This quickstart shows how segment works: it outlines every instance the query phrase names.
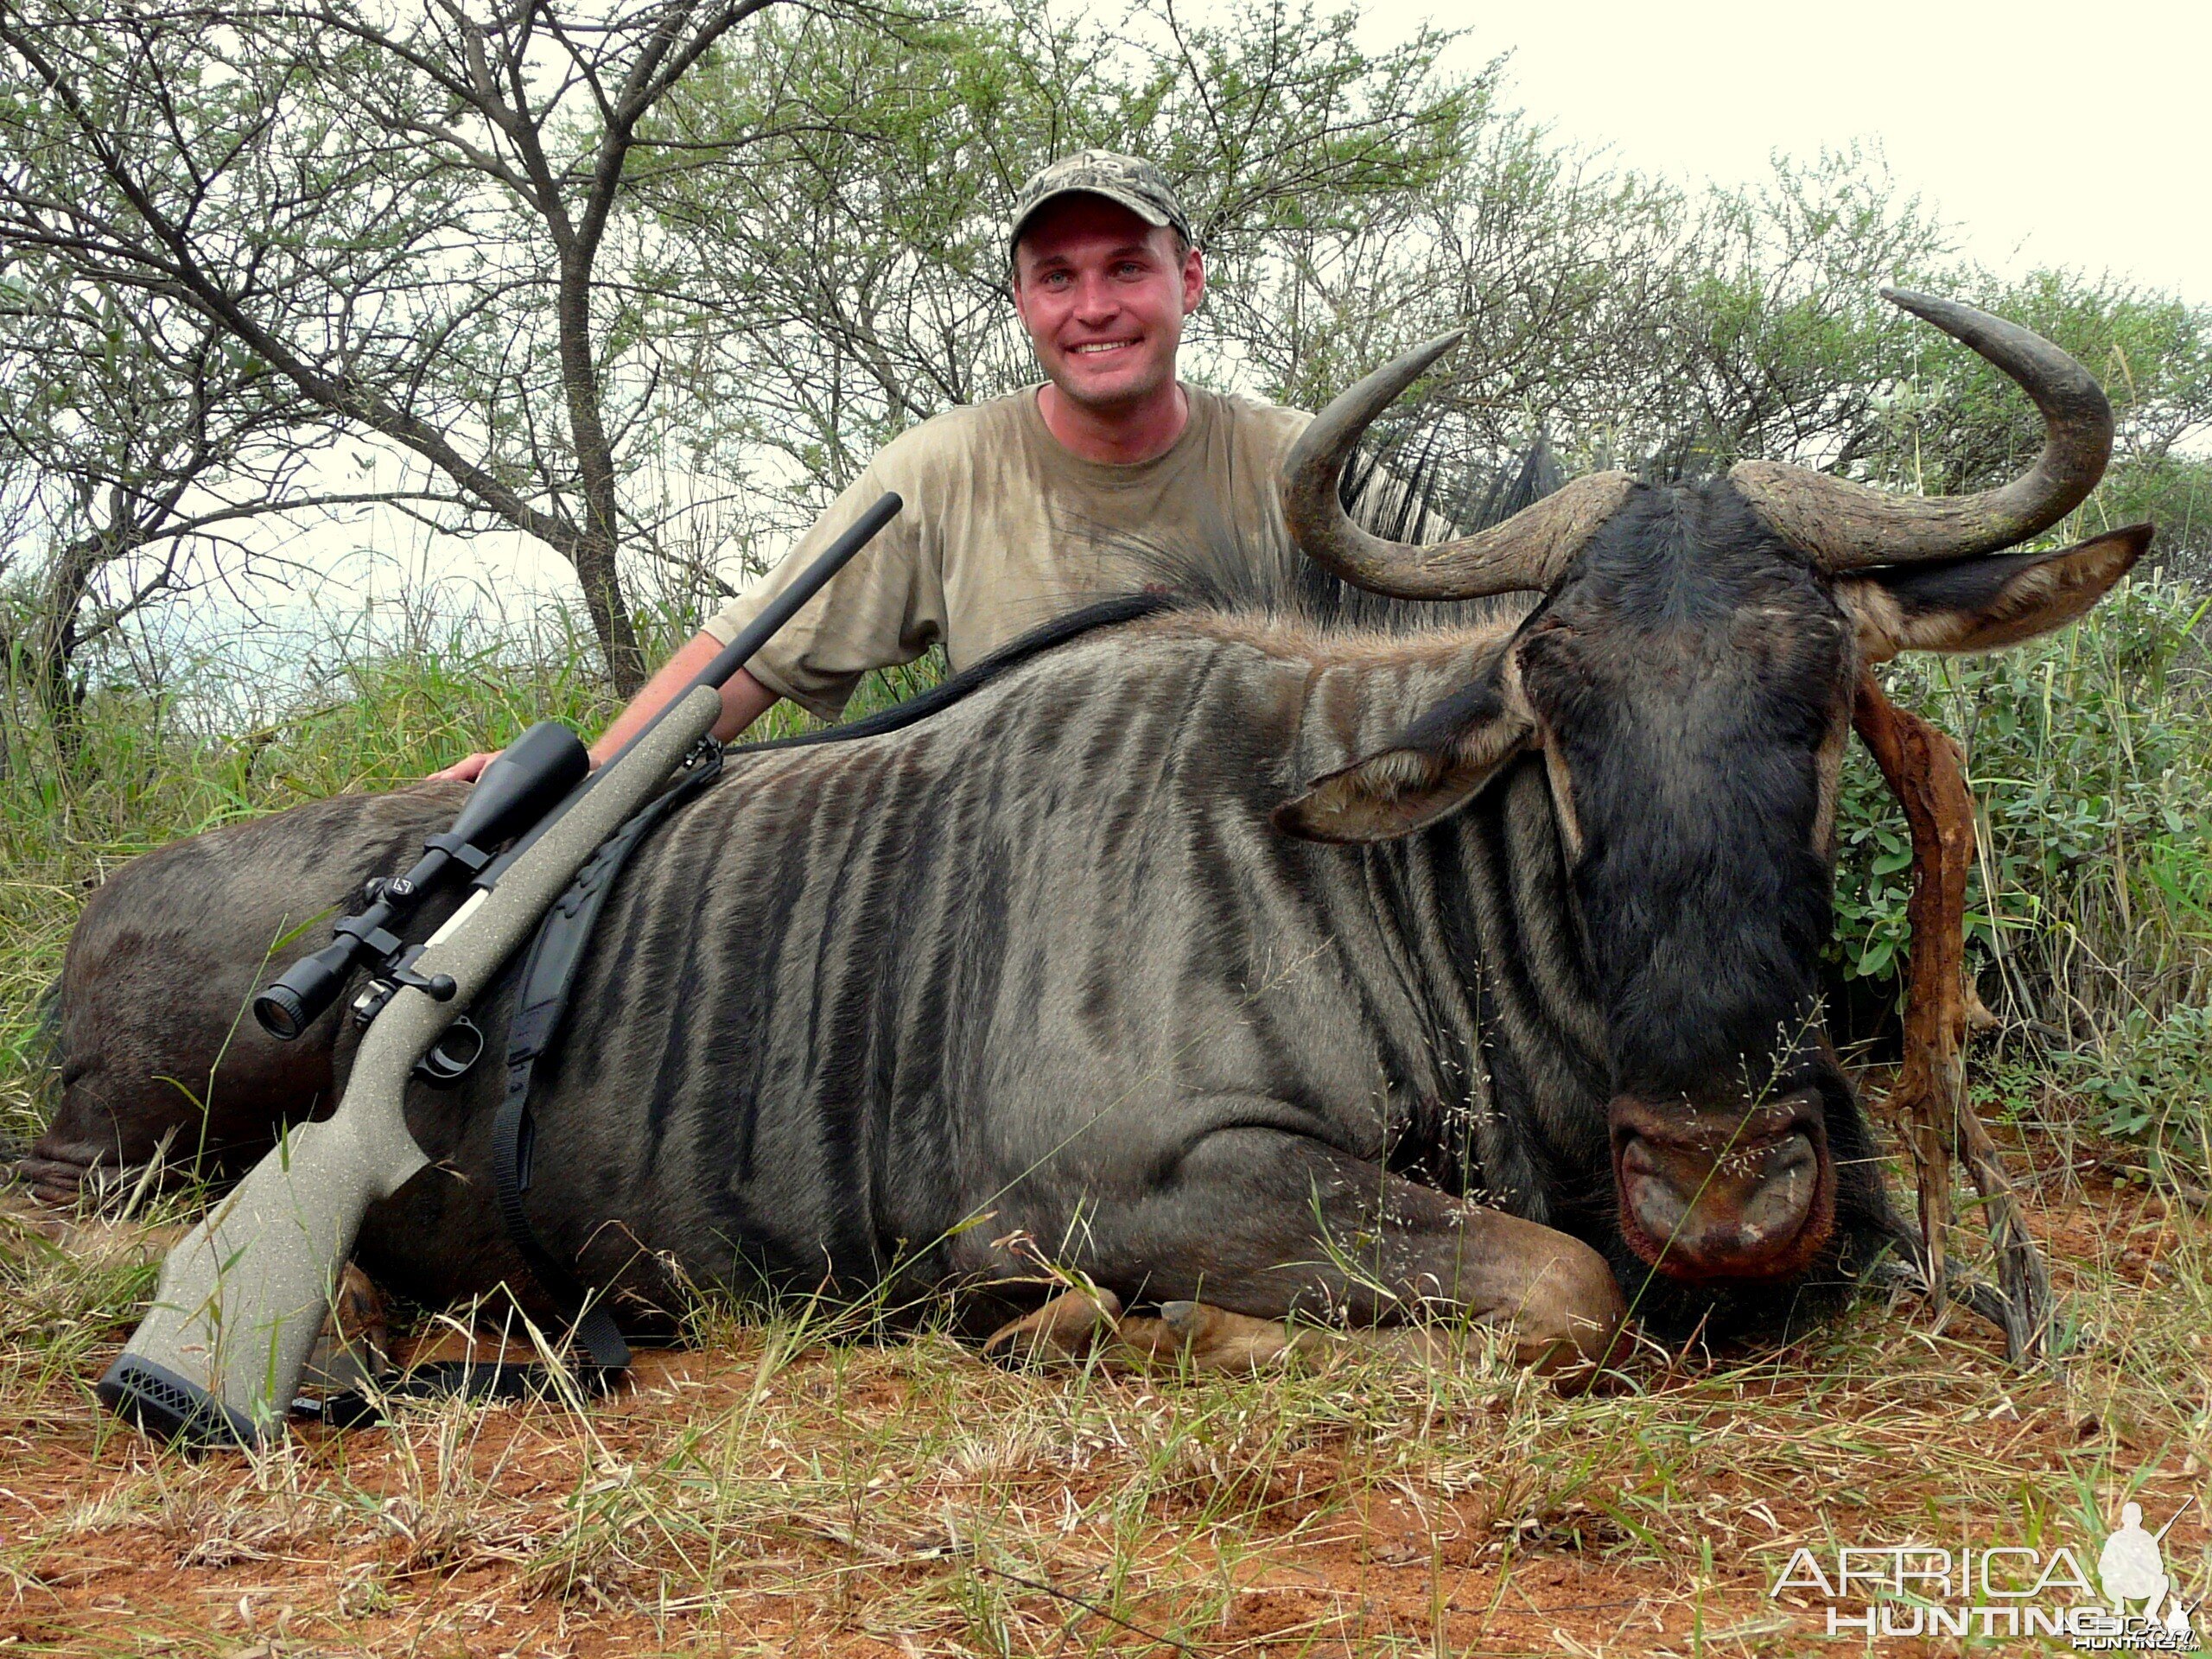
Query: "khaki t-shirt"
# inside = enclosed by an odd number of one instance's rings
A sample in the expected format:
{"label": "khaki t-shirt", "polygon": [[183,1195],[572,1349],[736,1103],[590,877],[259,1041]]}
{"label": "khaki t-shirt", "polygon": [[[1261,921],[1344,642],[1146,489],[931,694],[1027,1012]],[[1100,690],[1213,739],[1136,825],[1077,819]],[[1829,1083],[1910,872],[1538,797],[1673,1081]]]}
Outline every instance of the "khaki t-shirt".
{"label": "khaki t-shirt", "polygon": [[1093,599],[1139,589],[1151,578],[1139,548],[1170,555],[1226,533],[1247,539],[1281,531],[1276,480],[1284,455],[1311,418],[1306,413],[1186,385],[1190,418],[1174,445],[1158,458],[1130,465],[1098,464],[1074,455],[1050,435],[1037,408],[1037,388],[938,415],[890,442],[780,563],[705,625],[724,644],[887,489],[902,496],[905,510],[752,660],[748,671],[771,690],[833,720],[866,671],[913,660],[942,639],[954,670],[969,665],[1023,633]]}

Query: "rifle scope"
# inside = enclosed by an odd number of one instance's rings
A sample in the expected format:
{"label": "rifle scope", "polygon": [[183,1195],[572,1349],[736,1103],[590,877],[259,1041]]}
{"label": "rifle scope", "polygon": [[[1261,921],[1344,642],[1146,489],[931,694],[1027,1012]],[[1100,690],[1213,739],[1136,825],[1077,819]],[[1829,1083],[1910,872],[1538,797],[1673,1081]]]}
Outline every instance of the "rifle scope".
{"label": "rifle scope", "polygon": [[[365,964],[404,983],[415,983],[400,962],[406,945],[393,931],[431,893],[454,879],[483,871],[497,847],[531,827],[567,795],[590,769],[587,749],[573,732],[556,721],[536,723],[487,764],[449,830],[425,839],[423,855],[404,875],[376,884],[369,907],[335,924],[333,944],[295,963],[253,1000],[253,1013],[263,1028],[281,1040],[295,1040],[335,1001],[350,973]],[[441,974],[417,986],[440,1001],[451,999],[454,982]]]}

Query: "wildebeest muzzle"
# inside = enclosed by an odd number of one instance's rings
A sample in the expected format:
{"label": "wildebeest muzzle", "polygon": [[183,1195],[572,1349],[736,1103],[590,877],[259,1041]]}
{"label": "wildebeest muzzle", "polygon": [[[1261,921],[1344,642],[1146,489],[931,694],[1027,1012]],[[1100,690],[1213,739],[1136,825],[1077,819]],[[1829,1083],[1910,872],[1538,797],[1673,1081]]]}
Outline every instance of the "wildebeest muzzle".
{"label": "wildebeest muzzle", "polygon": [[1801,1274],[1815,1261],[1834,1230],[1835,1176],[1818,1094],[1806,1090],[1741,1109],[1703,1110],[1683,1102],[1659,1107],[1624,1095],[1609,1106],[1612,1159],[1623,1234],[1638,1258],[1674,1280],[1691,1283],[1774,1281]]}

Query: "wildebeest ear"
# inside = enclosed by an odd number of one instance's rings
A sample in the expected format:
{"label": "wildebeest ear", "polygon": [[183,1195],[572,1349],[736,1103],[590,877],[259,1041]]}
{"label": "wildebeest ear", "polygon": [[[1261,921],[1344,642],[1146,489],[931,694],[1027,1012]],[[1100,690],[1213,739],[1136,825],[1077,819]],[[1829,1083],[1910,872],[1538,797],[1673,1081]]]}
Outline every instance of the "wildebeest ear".
{"label": "wildebeest ear", "polygon": [[1975,653],[2005,647],[2060,627],[2088,612],[2137,561],[2150,543],[2153,527],[2142,523],[2056,551],[1979,556],[1917,567],[1907,566],[1837,578],[1834,594],[1856,622],[1862,654],[1868,662],[1884,661],[1904,649]]}
{"label": "wildebeest ear", "polygon": [[1533,728],[1528,718],[1510,707],[1494,674],[1477,682],[1421,717],[1389,747],[1314,781],[1305,792],[1277,806],[1271,817],[1277,829],[1301,838],[1336,843],[1361,843],[1392,839],[1424,829],[1468,803],[1502,764],[1524,746]]}

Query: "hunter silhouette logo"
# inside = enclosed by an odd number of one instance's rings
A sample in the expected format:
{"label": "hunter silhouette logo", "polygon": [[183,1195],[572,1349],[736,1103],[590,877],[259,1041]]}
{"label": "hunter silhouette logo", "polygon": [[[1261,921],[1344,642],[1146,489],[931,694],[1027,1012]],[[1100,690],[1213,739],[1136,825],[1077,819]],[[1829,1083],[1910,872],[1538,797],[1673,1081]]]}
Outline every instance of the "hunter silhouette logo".
{"label": "hunter silhouette logo", "polygon": [[2062,1638],[2078,1651],[2194,1653],[2202,1649],[2192,1618],[2199,1604],[2185,1601],[2166,1564],[2163,1547],[2167,1535],[2196,1501],[2192,1495],[2154,1534],[2145,1528],[2141,1505],[2126,1502],[2097,1554],[2094,1583],[2074,1548],[1995,1545],[1955,1548],[1916,1544],[1837,1548],[1825,1559],[1806,1547],[1796,1549],[1770,1591],[1770,1598],[1821,1615],[1825,1635],[1858,1634],[1869,1640],[1939,1636]]}
{"label": "hunter silhouette logo", "polygon": [[2133,1611],[2165,1634],[2185,1637],[2194,1635],[2189,1614],[2165,1569],[2161,1546],[2166,1535],[2194,1500],[2193,1494],[2155,1535],[2143,1529],[2141,1506],[2130,1501],[2122,1507],[2120,1527],[2108,1536],[2099,1558],[2099,1580],[2113,1611],[2125,1618]]}

